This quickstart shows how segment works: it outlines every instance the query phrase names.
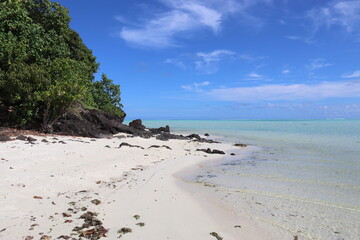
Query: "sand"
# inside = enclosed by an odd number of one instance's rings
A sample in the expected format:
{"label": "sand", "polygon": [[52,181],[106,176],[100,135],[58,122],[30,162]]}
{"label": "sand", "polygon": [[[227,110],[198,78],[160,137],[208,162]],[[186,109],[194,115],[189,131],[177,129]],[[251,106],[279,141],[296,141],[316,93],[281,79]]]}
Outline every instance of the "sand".
{"label": "sand", "polygon": [[[221,160],[224,156],[195,151],[199,148],[208,148],[223,150],[228,157],[234,148],[228,144],[213,144],[182,140],[159,141],[153,138],[147,139],[120,134],[110,139],[97,139],[57,136],[34,137],[38,139],[34,144],[18,140],[0,143],[0,239],[78,239],[81,232],[84,237],[107,236],[103,239],[141,239],[153,240],[170,239],[175,240],[200,239],[276,239],[275,235],[255,220],[233,215],[230,211],[208,198],[192,183],[185,183],[179,174],[189,168],[195,168],[205,161]],[[125,142],[139,147],[118,146]],[[161,148],[148,148],[153,145],[159,145]],[[81,228],[86,221],[88,226]]]}

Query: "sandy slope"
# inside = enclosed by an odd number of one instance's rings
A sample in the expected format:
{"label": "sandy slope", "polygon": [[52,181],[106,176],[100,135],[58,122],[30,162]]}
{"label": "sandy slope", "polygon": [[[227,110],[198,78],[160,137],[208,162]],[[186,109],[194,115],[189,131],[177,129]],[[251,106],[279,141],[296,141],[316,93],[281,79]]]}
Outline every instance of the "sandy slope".
{"label": "sandy slope", "polygon": [[[218,159],[220,155],[212,155],[196,151],[197,148],[215,148],[229,152],[232,146],[224,144],[211,144],[180,140],[160,141],[153,139],[129,138],[123,135],[110,139],[96,139],[65,137],[46,137],[48,143],[40,142],[45,137],[38,137],[35,144],[17,140],[0,144],[0,239],[33,239],[41,239],[57,239],[58,237],[79,239],[79,233],[94,227],[80,229],[78,233],[72,230],[76,227],[82,226],[84,219],[78,218],[86,212],[97,213],[93,218],[102,221],[95,224],[97,230],[108,229],[107,239],[116,239],[122,235],[120,239],[142,239],[153,240],[170,239],[174,240],[201,239],[217,239],[210,232],[216,232],[226,240],[238,239],[267,239],[267,232],[258,227],[258,223],[232,215],[209,201],[202,195],[203,200],[199,201],[196,187],[187,188],[174,174],[190,166],[196,165],[205,160]],[[145,148],[144,149],[125,146],[118,148],[122,141]],[[124,227],[130,228],[132,232],[123,234],[117,232]],[[166,145],[172,149],[163,148],[148,148],[152,145]],[[240,221],[243,228],[234,228]],[[145,223],[142,227],[137,223]],[[139,215],[136,220],[133,215]]]}

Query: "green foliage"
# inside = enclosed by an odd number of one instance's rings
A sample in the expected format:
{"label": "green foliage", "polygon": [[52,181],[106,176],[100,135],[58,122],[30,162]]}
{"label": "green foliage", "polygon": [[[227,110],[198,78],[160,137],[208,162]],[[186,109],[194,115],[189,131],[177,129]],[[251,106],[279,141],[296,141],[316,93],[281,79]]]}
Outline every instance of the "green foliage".
{"label": "green foliage", "polygon": [[16,126],[21,126],[33,122],[41,123],[44,130],[51,130],[52,124],[76,102],[82,99],[94,106],[109,112],[117,113],[119,107],[121,107],[119,86],[112,84],[111,80],[106,79],[99,82],[93,82],[94,74],[98,68],[98,64],[91,51],[86,47],[77,33],[69,27],[70,18],[67,9],[55,2],[48,0],[0,0],[0,105],[10,109],[10,121]]}
{"label": "green foliage", "polygon": [[121,101],[120,94],[120,86],[115,84],[114,84],[112,80],[108,78],[106,74],[102,74],[102,76],[101,81],[97,81],[93,83],[93,85],[91,89],[91,94],[93,98],[94,104],[94,106],[103,111],[117,115],[119,117],[123,117],[124,113],[121,108],[123,107],[121,103],[119,102]]}

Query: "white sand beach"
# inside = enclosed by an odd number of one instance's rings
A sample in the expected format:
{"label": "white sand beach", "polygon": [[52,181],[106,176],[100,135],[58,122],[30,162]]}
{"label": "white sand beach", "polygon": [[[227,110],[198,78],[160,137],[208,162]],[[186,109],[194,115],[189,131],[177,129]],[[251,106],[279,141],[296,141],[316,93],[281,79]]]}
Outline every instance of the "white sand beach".
{"label": "white sand beach", "polygon": [[[202,162],[220,159],[225,155],[208,154],[195,150],[199,148],[223,149],[228,157],[233,148],[230,144],[213,144],[184,140],[159,141],[154,138],[147,139],[120,134],[110,139],[96,139],[60,136],[33,136],[38,140],[33,144],[18,140],[0,143],[0,239],[98,239],[106,235],[108,239],[146,239],[150,240],[167,239],[177,240],[198,239],[278,239],[275,233],[255,220],[235,215],[209,199],[199,190],[199,186],[194,186],[179,179],[178,173],[188,168],[193,168]],[[119,146],[123,142],[140,147]],[[160,148],[148,148],[157,144]],[[243,149],[236,150],[239,152],[247,150]],[[78,237],[82,232],[82,238]]]}

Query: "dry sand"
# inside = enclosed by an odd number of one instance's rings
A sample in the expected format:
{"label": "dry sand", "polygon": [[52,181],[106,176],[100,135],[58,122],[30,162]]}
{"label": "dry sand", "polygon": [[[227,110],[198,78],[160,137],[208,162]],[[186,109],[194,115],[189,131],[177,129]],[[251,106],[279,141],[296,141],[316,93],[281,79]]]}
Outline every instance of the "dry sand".
{"label": "dry sand", "polygon": [[[33,144],[18,140],[0,143],[0,239],[79,239],[79,234],[90,236],[106,234],[107,239],[124,239],[161,240],[169,239],[173,240],[250,239],[274,239],[269,231],[261,226],[261,223],[232,214],[197,191],[198,187],[182,181],[177,174],[187,168],[196,166],[202,162],[221,159],[224,155],[212,155],[197,151],[198,148],[208,148],[223,150],[228,157],[233,147],[227,144],[213,144],[182,140],[159,141],[155,139],[129,138],[125,135],[118,135],[111,139],[97,139],[51,136],[44,137],[34,136],[38,140]],[[140,146],[142,148],[119,146],[122,142]],[[153,145],[166,145],[170,148],[148,148]],[[87,222],[87,227],[74,232],[74,228],[83,226]],[[219,237],[209,235],[213,232],[217,233]],[[44,138],[49,142],[41,142]]]}

